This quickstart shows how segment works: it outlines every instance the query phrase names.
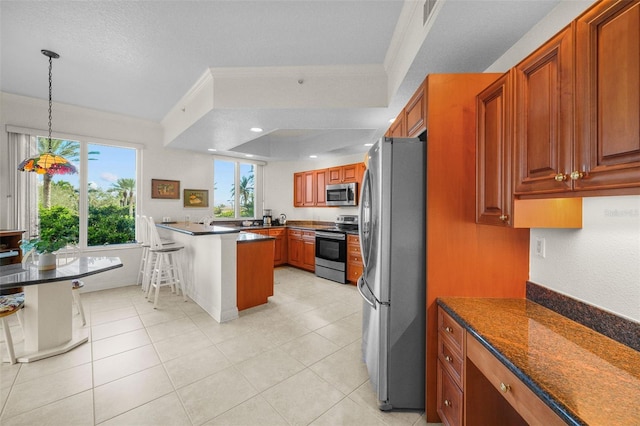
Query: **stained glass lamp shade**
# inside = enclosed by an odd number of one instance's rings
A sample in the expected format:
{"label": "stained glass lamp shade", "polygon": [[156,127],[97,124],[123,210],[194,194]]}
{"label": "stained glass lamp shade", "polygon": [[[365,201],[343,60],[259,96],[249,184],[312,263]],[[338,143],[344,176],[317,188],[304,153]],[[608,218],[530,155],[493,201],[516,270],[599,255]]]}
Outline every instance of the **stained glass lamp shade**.
{"label": "stained glass lamp shade", "polygon": [[52,175],[59,174],[73,174],[77,173],[76,167],[63,157],[52,152],[51,140],[52,92],[52,59],[60,57],[57,53],[46,50],[40,51],[49,58],[49,120],[48,124],[49,128],[48,147],[47,152],[38,154],[34,157],[26,159],[19,164],[18,171],[35,172],[38,174],[48,174]]}

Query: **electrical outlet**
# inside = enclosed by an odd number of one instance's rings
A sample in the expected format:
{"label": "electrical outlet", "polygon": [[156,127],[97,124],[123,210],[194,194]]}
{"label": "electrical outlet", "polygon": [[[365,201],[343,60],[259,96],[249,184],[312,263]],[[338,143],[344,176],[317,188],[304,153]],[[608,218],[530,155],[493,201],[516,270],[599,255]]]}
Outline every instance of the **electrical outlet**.
{"label": "electrical outlet", "polygon": [[535,252],[536,256],[538,256],[542,258],[545,258],[545,238],[543,237],[536,237],[535,244]]}

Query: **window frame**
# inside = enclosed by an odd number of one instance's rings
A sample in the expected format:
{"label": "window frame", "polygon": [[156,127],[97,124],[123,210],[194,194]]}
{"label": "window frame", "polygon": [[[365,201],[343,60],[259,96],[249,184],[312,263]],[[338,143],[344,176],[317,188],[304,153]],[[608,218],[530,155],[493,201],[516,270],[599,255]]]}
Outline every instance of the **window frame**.
{"label": "window frame", "polygon": [[[51,138],[71,141],[80,143],[79,178],[79,204],[78,208],[79,222],[78,248],[85,252],[127,249],[138,246],[137,242],[88,246],[88,222],[89,216],[88,207],[89,203],[88,190],[88,148],[89,144],[105,145],[120,148],[134,149],[136,156],[135,166],[136,192],[135,196],[136,212],[141,211],[142,173],[142,151],[144,146],[140,144],[96,137],[57,132],[52,132]],[[20,133],[32,136],[37,142],[38,138],[48,138],[46,130],[7,126],[7,132]],[[24,173],[16,169],[15,173]],[[135,229],[135,236],[139,231]],[[80,188],[85,188],[84,192]]]}
{"label": "window frame", "polygon": [[234,184],[237,189],[240,184],[240,164],[250,164],[254,166],[254,217],[240,217],[240,210],[239,194],[235,193],[234,204],[234,217],[217,217],[213,216],[213,220],[222,222],[227,221],[252,220],[257,220],[262,214],[262,207],[257,207],[263,205],[263,168],[266,163],[264,162],[240,158],[220,156],[213,156],[212,159],[213,178],[212,187],[214,190],[212,193],[212,202],[211,204],[214,208],[216,204],[215,191],[215,161],[226,161],[234,164]]}

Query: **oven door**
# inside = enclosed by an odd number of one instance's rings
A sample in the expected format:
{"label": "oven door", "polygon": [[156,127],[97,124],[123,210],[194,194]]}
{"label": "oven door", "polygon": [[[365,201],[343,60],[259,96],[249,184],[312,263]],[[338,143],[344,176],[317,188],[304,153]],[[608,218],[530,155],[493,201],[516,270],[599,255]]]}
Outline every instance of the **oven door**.
{"label": "oven door", "polygon": [[341,232],[330,232],[316,231],[316,242],[315,249],[316,265],[318,265],[337,270],[345,270],[347,257],[346,251],[346,234]]}

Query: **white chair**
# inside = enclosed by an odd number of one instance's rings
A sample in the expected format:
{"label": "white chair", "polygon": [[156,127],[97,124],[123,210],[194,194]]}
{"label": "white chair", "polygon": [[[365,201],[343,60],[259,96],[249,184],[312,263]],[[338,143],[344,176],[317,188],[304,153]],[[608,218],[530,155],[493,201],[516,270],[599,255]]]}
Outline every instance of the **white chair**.
{"label": "white chair", "polygon": [[9,361],[11,364],[15,364],[16,360],[12,337],[7,319],[8,316],[16,314],[21,327],[22,325],[22,314],[21,310],[24,305],[24,293],[22,292],[0,296],[0,322],[3,328],[5,343],[7,347],[9,357]]}
{"label": "white chair", "polygon": [[161,240],[153,218],[149,216],[148,220],[148,231],[150,238],[150,244],[149,251],[153,265],[147,292],[147,298],[150,298],[151,293],[155,288],[154,299],[154,309],[157,308],[160,287],[165,286],[171,286],[172,291],[177,294],[181,291],[185,302],[187,301],[185,289],[185,284],[183,276],[181,253],[184,247],[175,244],[165,245]]}

